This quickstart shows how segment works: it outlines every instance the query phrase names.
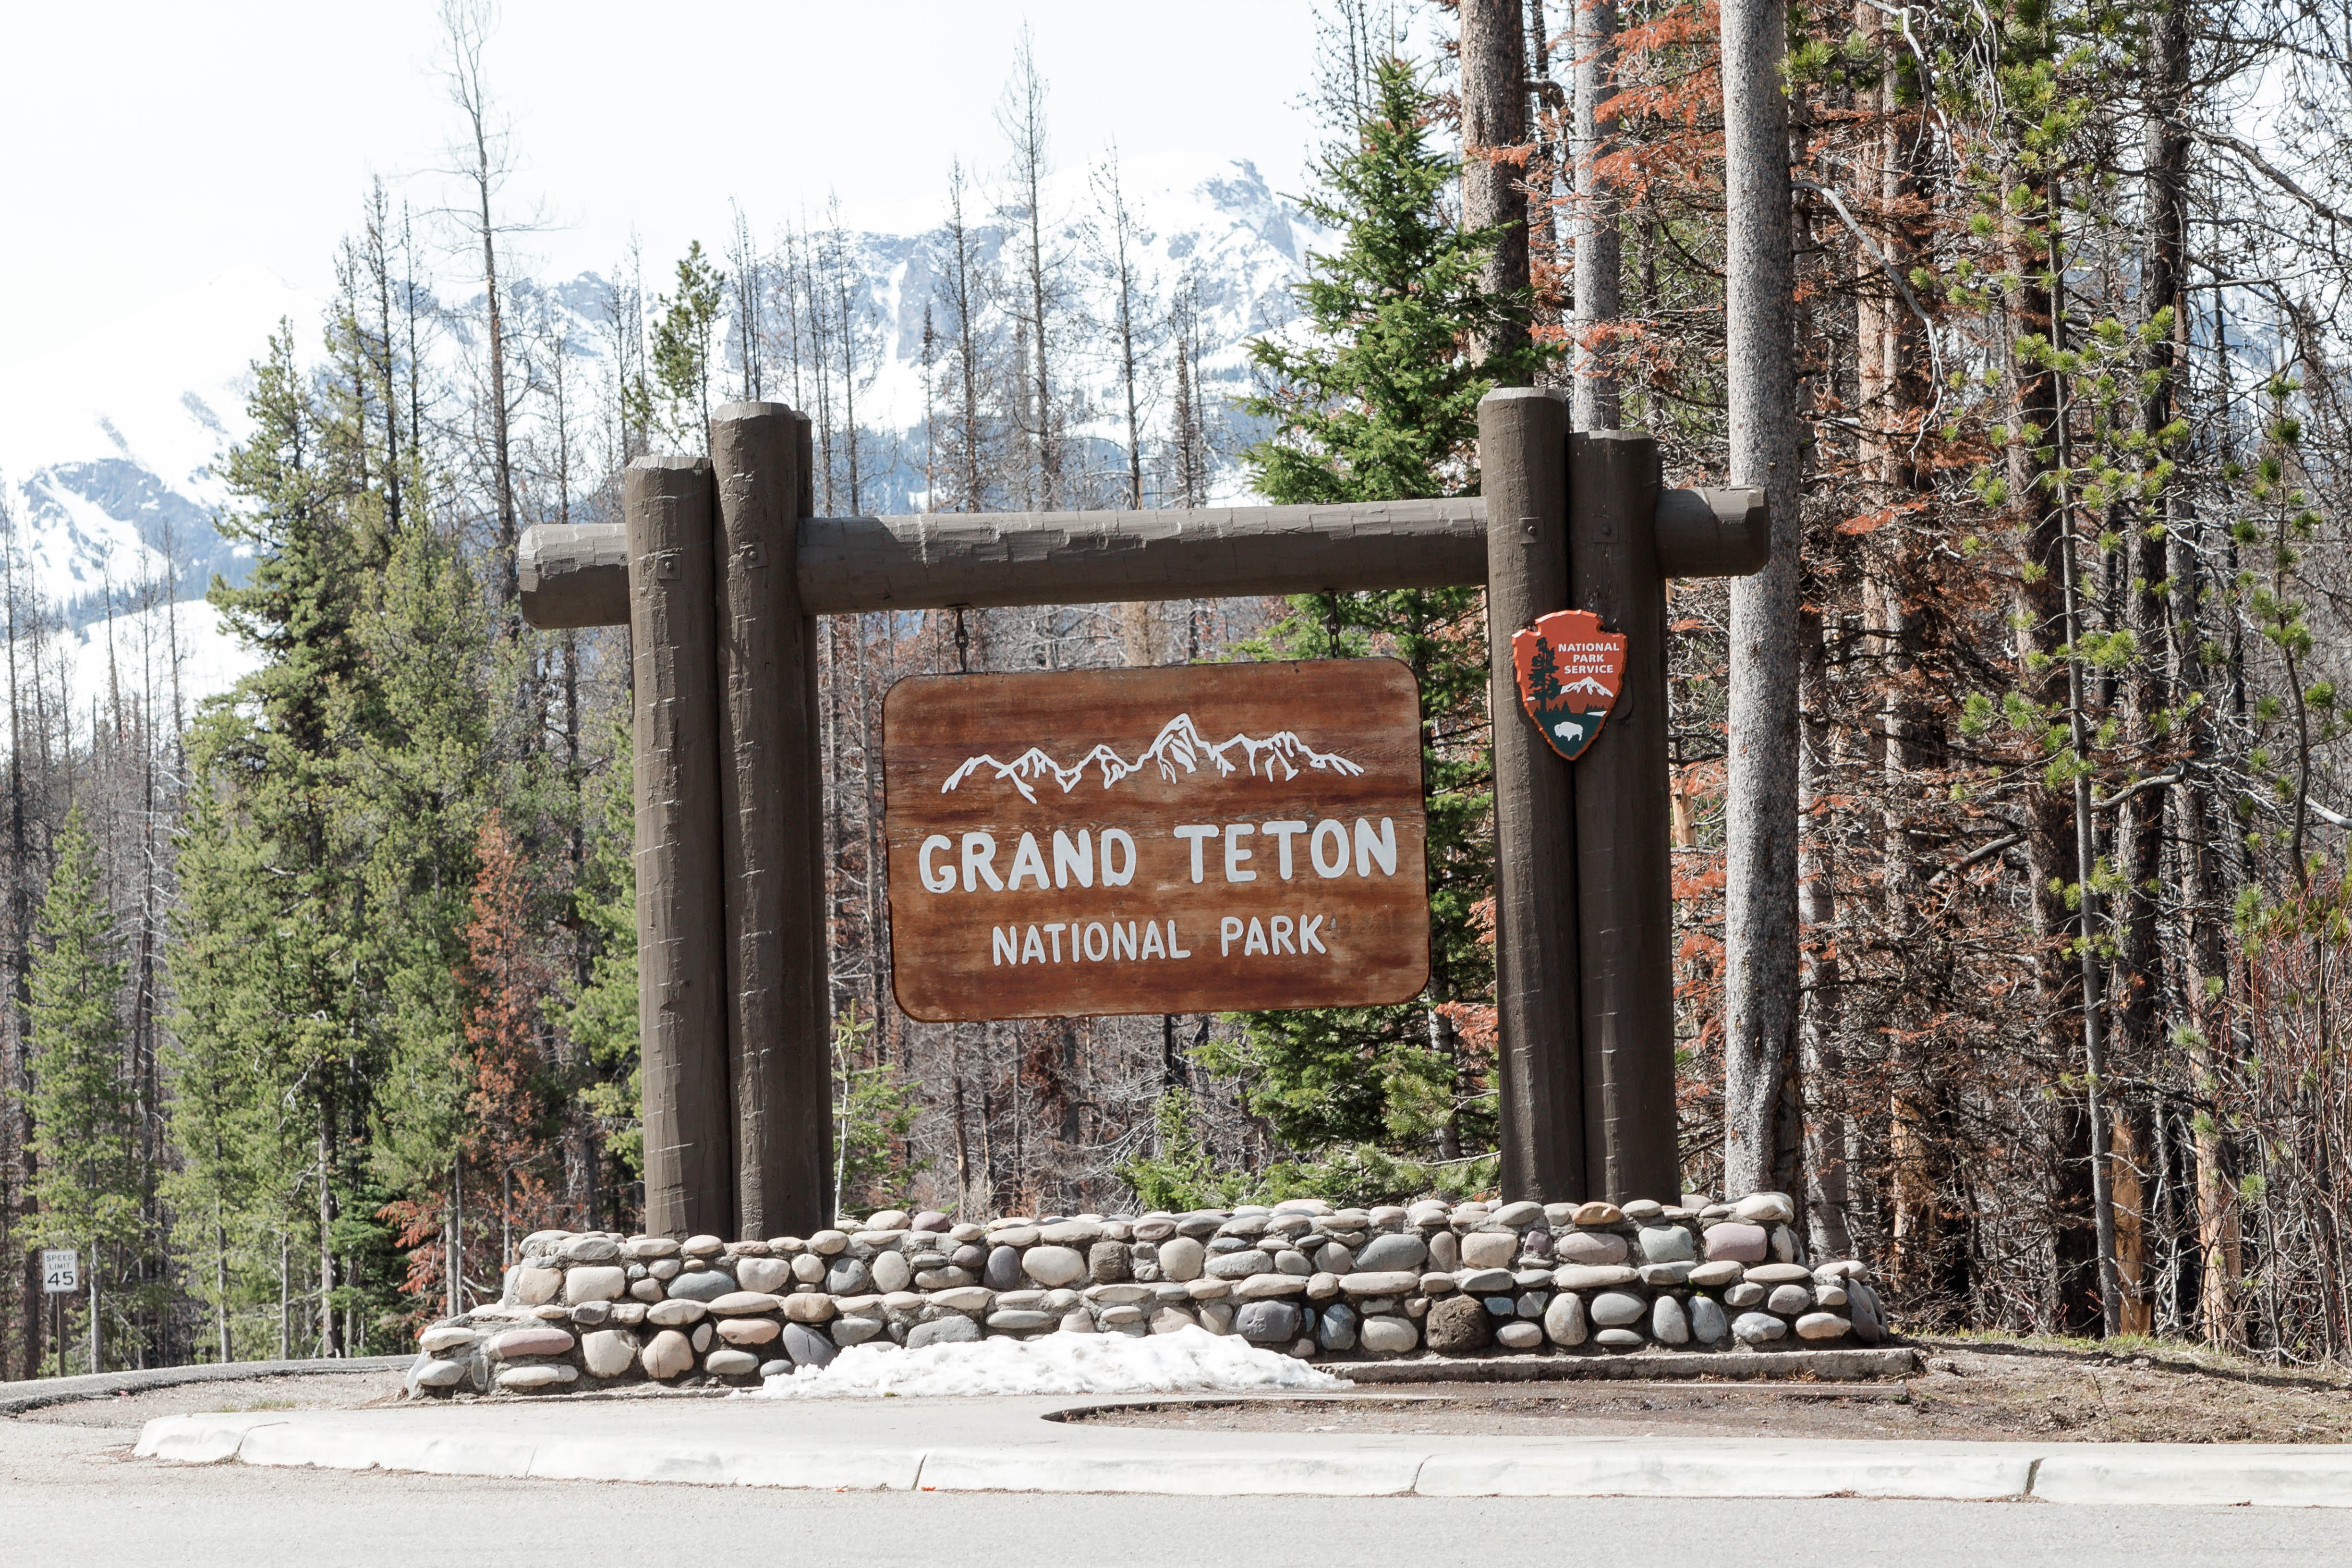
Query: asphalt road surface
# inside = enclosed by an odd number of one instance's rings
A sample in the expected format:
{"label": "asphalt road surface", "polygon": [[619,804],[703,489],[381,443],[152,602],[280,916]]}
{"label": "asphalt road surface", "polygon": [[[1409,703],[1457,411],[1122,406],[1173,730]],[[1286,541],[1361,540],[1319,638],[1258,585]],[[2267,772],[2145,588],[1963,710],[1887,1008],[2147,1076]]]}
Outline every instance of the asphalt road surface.
{"label": "asphalt road surface", "polygon": [[2352,1510],[2107,1508],[2041,1504],[1815,1500],[1221,1498],[846,1493],[468,1479],[237,1466],[170,1467],[131,1458],[138,1426],[100,1404],[0,1422],[0,1560],[13,1568],[389,1565],[513,1561],[526,1541],[538,1561],[659,1561],[715,1551],[784,1564],[820,1561],[938,1568],[1243,1564],[1372,1555],[1412,1562],[1649,1560],[1698,1567],[1781,1562],[1986,1567],[1996,1564],[2338,1564],[2352,1563]]}

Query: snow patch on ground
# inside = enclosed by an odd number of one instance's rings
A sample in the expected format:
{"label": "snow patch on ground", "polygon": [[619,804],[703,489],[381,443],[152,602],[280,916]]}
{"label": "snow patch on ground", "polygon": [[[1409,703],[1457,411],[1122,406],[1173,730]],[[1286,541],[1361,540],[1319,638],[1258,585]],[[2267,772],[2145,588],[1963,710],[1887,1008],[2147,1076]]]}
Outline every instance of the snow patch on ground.
{"label": "snow patch on ground", "polygon": [[1139,1338],[1118,1334],[1055,1333],[1031,1342],[997,1337],[971,1342],[934,1344],[912,1351],[870,1344],[848,1348],[824,1368],[803,1367],[740,1397],[791,1398],[1117,1394],[1340,1389],[1350,1384],[1300,1360],[1195,1327]]}

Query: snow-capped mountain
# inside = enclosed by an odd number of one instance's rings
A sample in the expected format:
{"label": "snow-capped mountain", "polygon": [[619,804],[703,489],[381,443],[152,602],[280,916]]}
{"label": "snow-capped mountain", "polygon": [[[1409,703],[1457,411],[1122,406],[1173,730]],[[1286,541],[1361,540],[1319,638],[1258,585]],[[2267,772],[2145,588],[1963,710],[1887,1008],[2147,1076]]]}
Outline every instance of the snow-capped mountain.
{"label": "snow-capped mountain", "polygon": [[[213,526],[227,494],[212,465],[245,431],[252,366],[282,321],[293,324],[299,353],[312,357],[324,302],[257,268],[244,268],[107,324],[64,348],[0,369],[0,500],[16,540],[16,563],[47,605],[61,611],[76,637],[73,702],[82,710],[152,647],[183,649],[184,701],[226,688],[251,662],[201,598],[215,572],[236,581],[249,566]],[[1307,249],[1326,238],[1247,163],[1189,169],[1136,162],[1123,169],[1148,345],[1163,338],[1168,302],[1181,286],[1198,301],[1203,393],[1213,402],[1247,388],[1247,341],[1292,318],[1290,286],[1303,275]],[[907,511],[922,504],[923,318],[940,286],[940,230],[843,236],[840,244],[866,286],[867,345],[856,392],[856,419],[867,444],[858,502],[866,511]],[[1124,442],[1125,427],[1110,332],[1099,323],[1098,247],[1089,237],[1097,203],[1085,169],[1062,174],[1045,190],[1049,251],[1065,261],[1067,283],[1061,371],[1074,389],[1074,430],[1082,441]],[[603,279],[586,274],[564,282],[517,283],[574,318],[573,348],[595,385],[604,351]],[[977,192],[966,210],[979,259],[995,268],[1013,266],[1016,235]],[[1154,375],[1143,418],[1155,433],[1167,422],[1167,376]],[[463,354],[467,323],[462,305],[446,321],[445,353]],[[792,388],[772,367],[762,394],[803,402]],[[1237,468],[1220,469],[1220,500],[1240,493]],[[666,287],[659,263],[647,258],[647,292]]]}
{"label": "snow-capped mountain", "polygon": [[1149,746],[1129,762],[1108,744],[1097,743],[1075,764],[1065,766],[1035,746],[1006,763],[986,754],[967,758],[942,784],[942,794],[957,790],[965,781],[984,772],[994,780],[1012,783],[1025,800],[1036,802],[1033,783],[1051,779],[1066,795],[1093,769],[1099,769],[1101,787],[1107,789],[1153,766],[1167,782],[1212,767],[1220,778],[1245,771],[1252,776],[1284,781],[1309,769],[1352,776],[1362,773],[1362,767],[1339,754],[1317,751],[1287,730],[1262,739],[1240,732],[1219,743],[1203,738],[1190,713],[1170,719]]}

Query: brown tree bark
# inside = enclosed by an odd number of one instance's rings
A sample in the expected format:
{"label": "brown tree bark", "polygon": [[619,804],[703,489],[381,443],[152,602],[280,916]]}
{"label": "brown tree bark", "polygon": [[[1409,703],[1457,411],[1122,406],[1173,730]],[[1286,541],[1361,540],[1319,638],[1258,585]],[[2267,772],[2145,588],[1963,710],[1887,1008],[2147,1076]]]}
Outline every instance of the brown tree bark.
{"label": "brown tree bark", "polygon": [[[1482,285],[1488,293],[1522,296],[1529,287],[1529,258],[1523,163],[1528,142],[1524,0],[1460,0],[1461,103],[1463,161],[1461,178],[1464,223],[1471,229],[1496,228],[1501,230],[1482,268]],[[1522,320],[1497,328],[1480,347],[1489,356],[1524,346],[1529,334]]]}

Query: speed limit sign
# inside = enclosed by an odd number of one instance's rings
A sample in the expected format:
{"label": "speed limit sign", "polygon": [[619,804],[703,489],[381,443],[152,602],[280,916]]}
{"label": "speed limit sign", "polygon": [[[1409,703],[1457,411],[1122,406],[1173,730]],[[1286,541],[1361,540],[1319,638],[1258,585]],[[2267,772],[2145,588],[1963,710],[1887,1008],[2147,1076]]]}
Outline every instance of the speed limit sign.
{"label": "speed limit sign", "polygon": [[79,1290],[79,1262],[76,1249],[44,1249],[40,1256],[44,1292],[50,1294],[70,1294]]}

